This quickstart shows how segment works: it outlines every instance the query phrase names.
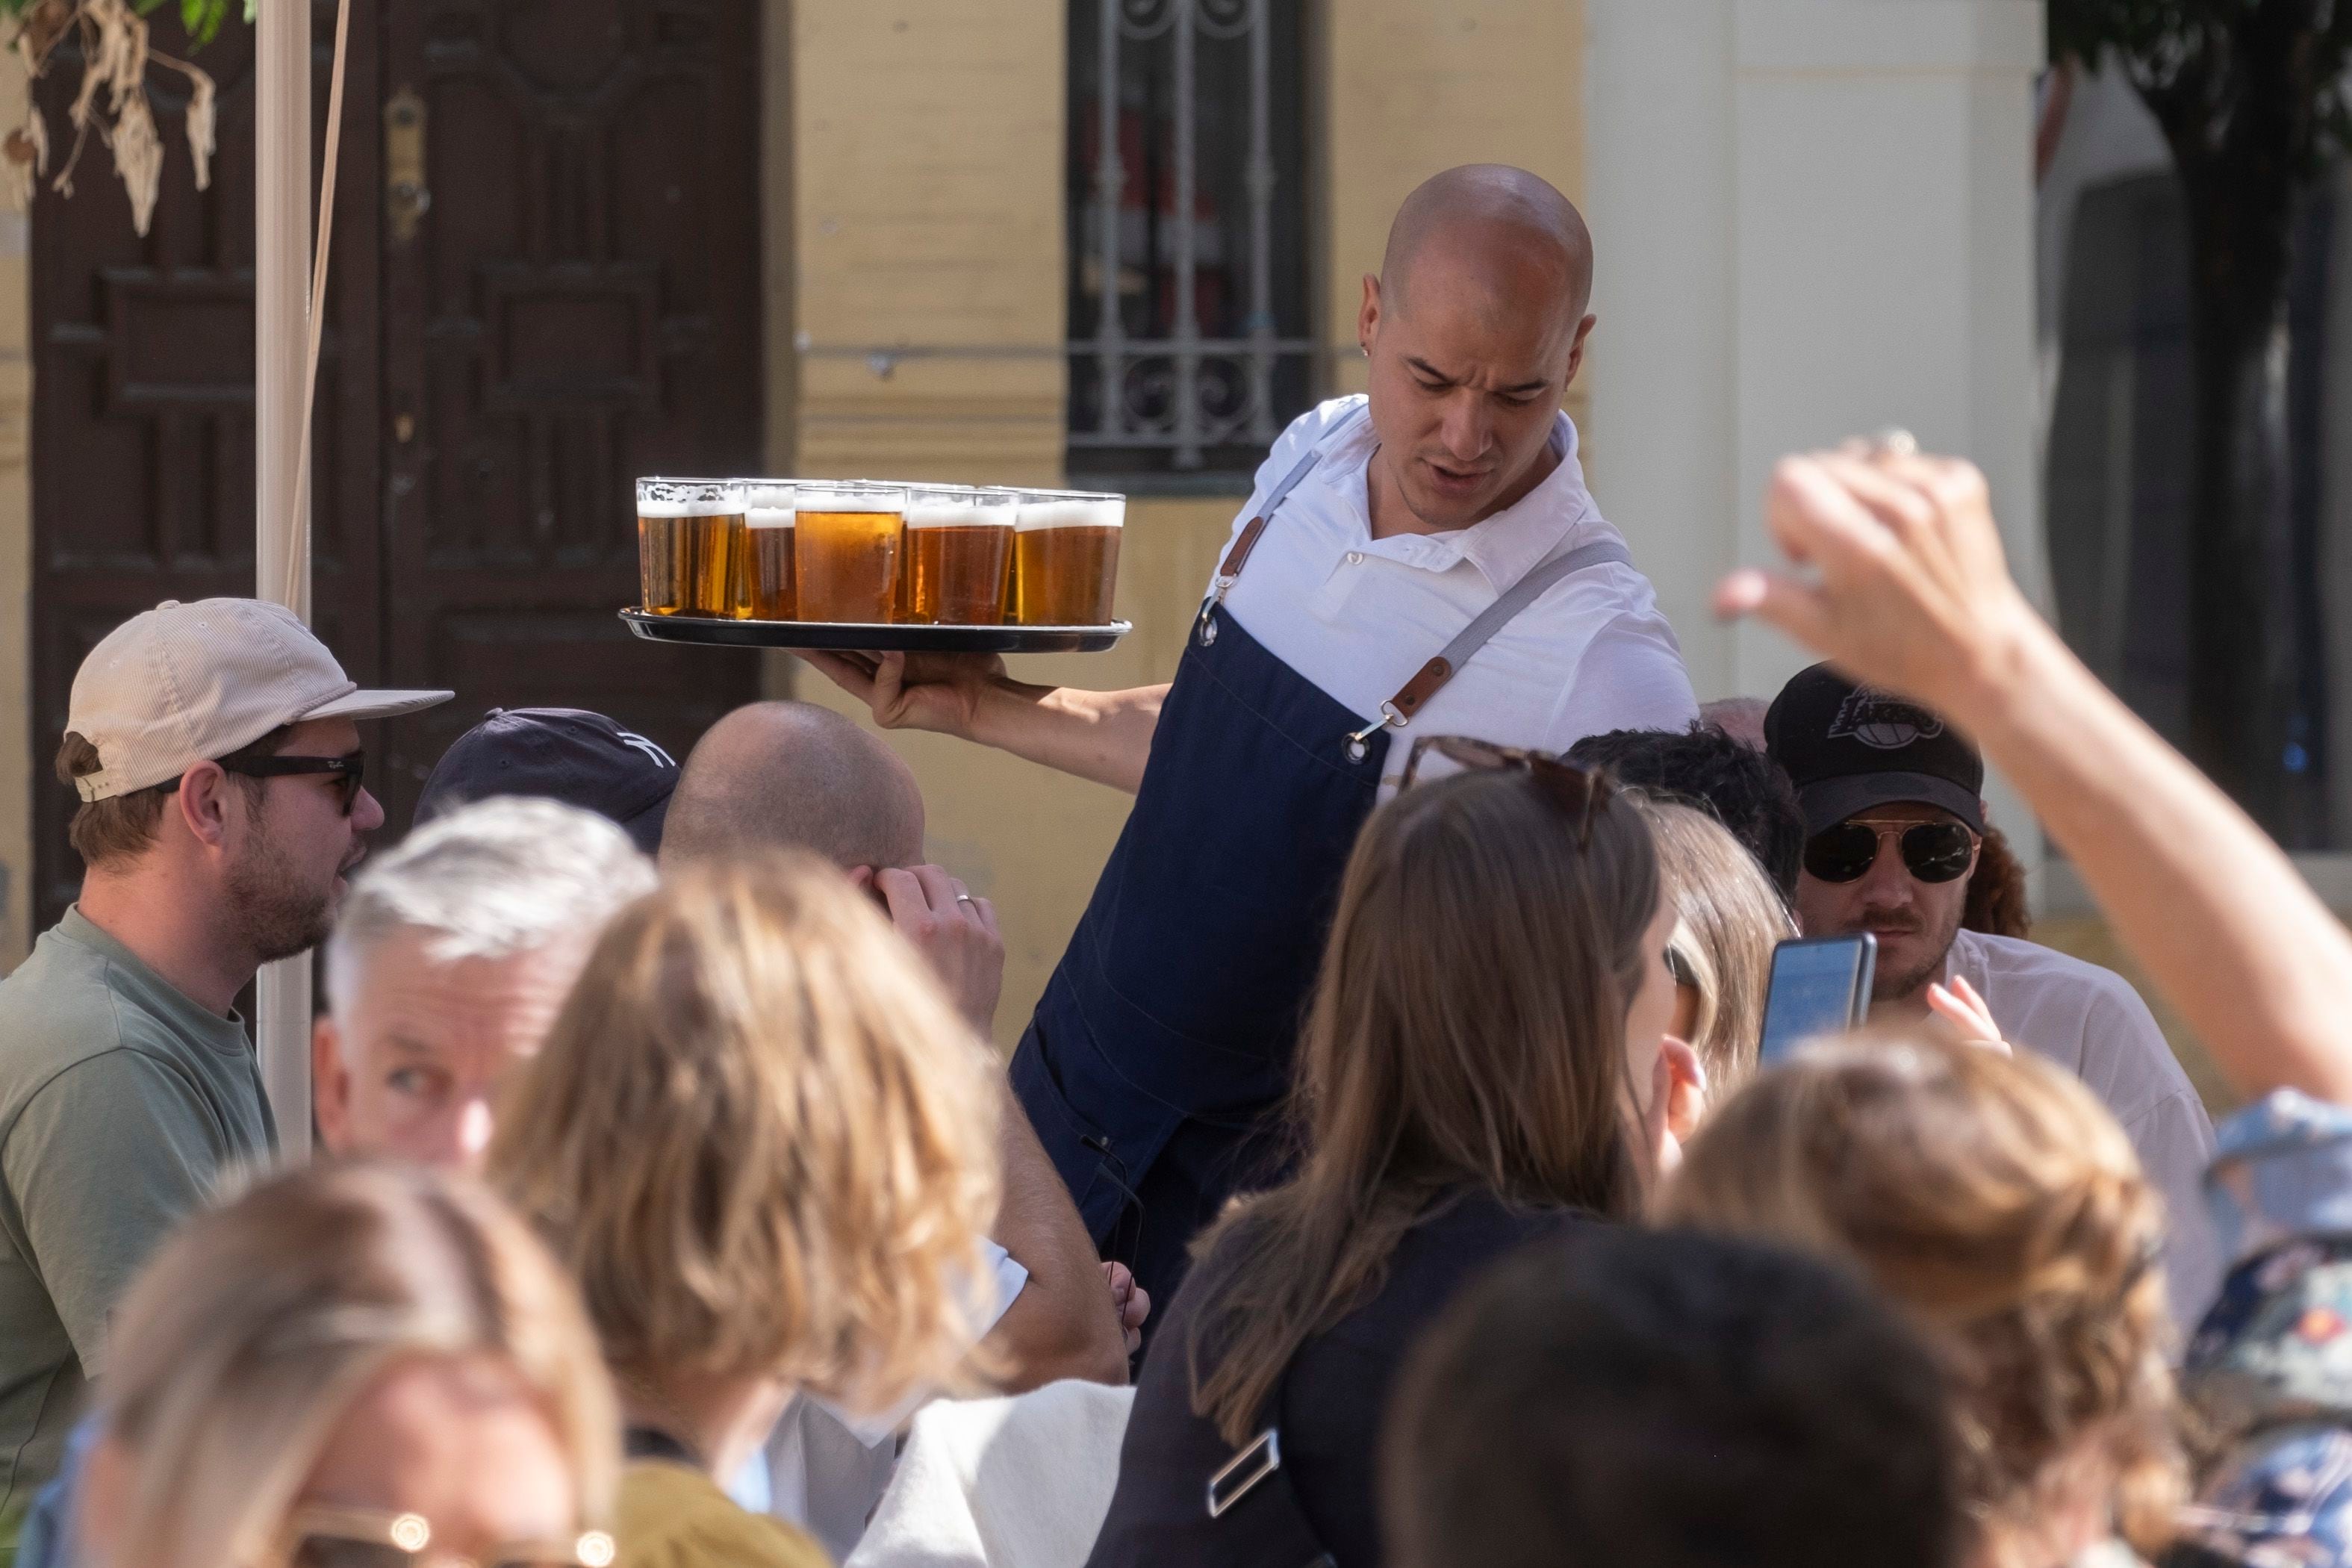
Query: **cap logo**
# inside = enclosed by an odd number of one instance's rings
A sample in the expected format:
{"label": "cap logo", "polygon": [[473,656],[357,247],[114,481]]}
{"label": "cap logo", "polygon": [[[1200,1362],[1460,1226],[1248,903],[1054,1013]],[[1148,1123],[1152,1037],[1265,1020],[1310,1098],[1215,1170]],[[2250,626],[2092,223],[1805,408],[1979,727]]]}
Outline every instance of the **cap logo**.
{"label": "cap logo", "polygon": [[656,743],[643,736],[624,730],[617,731],[618,737],[623,743],[642,752],[661,766],[674,768],[677,765],[669,754]]}
{"label": "cap logo", "polygon": [[1826,739],[1851,738],[1866,746],[1882,751],[1900,750],[1918,741],[1937,738],[1944,732],[1945,725],[1938,716],[1922,706],[1871,688],[1860,687],[1846,697],[1828,729]]}

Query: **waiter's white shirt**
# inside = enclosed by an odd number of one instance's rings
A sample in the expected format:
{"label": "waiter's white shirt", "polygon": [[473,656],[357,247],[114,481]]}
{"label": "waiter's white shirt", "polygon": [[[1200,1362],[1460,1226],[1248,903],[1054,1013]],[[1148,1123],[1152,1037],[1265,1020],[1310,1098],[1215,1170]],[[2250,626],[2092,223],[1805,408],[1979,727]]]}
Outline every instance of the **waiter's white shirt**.
{"label": "waiter's white shirt", "polygon": [[[1621,539],[1585,489],[1573,422],[1559,415],[1551,443],[1561,460],[1542,483],[1514,505],[1464,531],[1370,538],[1367,468],[1378,440],[1367,418],[1333,441],[1316,468],[1291,493],[1261,537],[1225,602],[1230,616],[1286,666],[1369,723],[1420,668],[1526,573],[1562,546]],[[1576,572],[1551,587],[1496,634],[1391,742],[1390,775],[1400,773],[1412,738],[1451,733],[1559,752],[1586,736],[1622,729],[1685,729],[1698,712],[1678,644],[1646,578],[1631,565],[1610,563]],[[1271,448],[1234,529],[1236,535],[1300,458],[1367,400],[1361,395],[1328,401],[1296,419]]]}

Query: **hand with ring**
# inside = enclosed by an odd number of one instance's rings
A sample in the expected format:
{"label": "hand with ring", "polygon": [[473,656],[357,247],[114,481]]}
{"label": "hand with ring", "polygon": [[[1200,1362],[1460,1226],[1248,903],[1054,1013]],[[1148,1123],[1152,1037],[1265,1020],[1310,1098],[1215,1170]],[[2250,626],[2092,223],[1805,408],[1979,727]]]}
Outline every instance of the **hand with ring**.
{"label": "hand with ring", "polygon": [[854,885],[878,893],[896,929],[920,952],[939,976],[953,1003],[984,1038],[991,1034],[1003,982],[1004,947],[992,902],[971,894],[966,885],[936,865],[925,865],[906,868],[857,868],[851,873]]}

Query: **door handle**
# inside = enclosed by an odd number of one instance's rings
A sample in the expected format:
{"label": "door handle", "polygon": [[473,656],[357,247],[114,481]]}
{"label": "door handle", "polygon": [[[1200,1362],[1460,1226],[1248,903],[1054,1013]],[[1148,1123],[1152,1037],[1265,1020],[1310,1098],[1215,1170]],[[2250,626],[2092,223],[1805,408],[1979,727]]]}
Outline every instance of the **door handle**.
{"label": "door handle", "polygon": [[415,238],[420,223],[432,203],[426,181],[425,142],[427,111],[424,100],[412,88],[403,88],[387,100],[383,108],[385,202],[386,216],[395,243],[407,243]]}

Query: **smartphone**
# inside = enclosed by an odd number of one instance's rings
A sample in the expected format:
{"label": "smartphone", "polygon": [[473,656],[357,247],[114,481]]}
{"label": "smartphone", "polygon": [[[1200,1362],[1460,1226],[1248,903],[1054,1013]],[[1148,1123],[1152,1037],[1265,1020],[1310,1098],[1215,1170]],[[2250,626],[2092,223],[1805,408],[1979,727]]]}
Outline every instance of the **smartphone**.
{"label": "smartphone", "polygon": [[1785,941],[1778,944],[1772,960],[1759,1059],[1766,1065],[1783,1058],[1806,1039],[1845,1032],[1864,1021],[1871,1003],[1876,955],[1875,937],[1866,932],[1842,937]]}

